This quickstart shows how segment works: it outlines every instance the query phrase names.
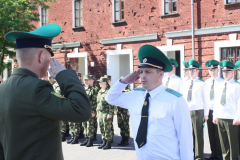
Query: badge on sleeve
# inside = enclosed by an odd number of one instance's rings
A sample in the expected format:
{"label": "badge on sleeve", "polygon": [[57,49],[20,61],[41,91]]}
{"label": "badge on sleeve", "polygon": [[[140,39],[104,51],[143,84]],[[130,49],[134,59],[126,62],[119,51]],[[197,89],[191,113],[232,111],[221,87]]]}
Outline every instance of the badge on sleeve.
{"label": "badge on sleeve", "polygon": [[61,95],[56,93],[57,92],[52,91],[51,94],[59,98],[60,98],[66,99],[67,98]]}

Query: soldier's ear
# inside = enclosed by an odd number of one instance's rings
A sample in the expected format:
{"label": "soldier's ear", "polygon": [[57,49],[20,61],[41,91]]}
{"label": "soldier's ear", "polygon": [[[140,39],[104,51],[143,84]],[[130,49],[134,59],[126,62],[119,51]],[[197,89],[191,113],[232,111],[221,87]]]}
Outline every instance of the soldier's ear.
{"label": "soldier's ear", "polygon": [[38,58],[39,63],[43,63],[44,59],[44,57],[46,53],[45,51],[40,51]]}

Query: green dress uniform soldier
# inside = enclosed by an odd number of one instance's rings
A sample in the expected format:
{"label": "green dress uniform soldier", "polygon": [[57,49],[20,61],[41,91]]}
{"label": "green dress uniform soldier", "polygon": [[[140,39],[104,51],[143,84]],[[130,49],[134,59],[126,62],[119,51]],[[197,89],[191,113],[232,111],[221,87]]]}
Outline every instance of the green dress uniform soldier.
{"label": "green dress uniform soldier", "polygon": [[105,97],[108,91],[109,91],[108,82],[107,84],[108,79],[104,77],[102,77],[98,80],[101,88],[99,92],[98,91],[97,102],[97,116],[99,119],[99,124],[103,142],[102,143],[98,148],[99,149],[111,149],[112,133],[112,122],[114,111],[114,106],[109,104],[108,103],[105,99]]}
{"label": "green dress uniform soldier", "polygon": [[[95,97],[97,97],[97,96],[99,89],[98,87],[94,85],[95,77],[94,75],[89,75],[90,79],[90,86],[92,86],[94,90]],[[97,130],[98,126],[97,117],[96,116],[92,118],[94,118],[94,134],[93,141],[96,141],[97,140],[96,136],[97,134]],[[97,114],[96,112],[95,114]]]}
{"label": "green dress uniform soldier", "polygon": [[219,137],[218,132],[217,125],[212,122],[213,120],[213,115],[214,97],[214,93],[216,90],[216,86],[223,81],[223,78],[218,75],[219,71],[218,67],[220,63],[218,61],[214,60],[210,60],[205,63],[205,66],[208,68],[209,74],[211,77],[205,81],[206,88],[205,86],[207,97],[206,102],[209,107],[209,117],[207,121],[208,132],[210,145],[211,153],[210,157],[204,159],[211,160],[215,160],[220,159],[222,152],[221,154],[221,149]]}
{"label": "green dress uniform soldier", "polygon": [[214,91],[215,102],[214,100],[213,113],[213,124],[217,124],[220,141],[221,145],[222,153],[223,160],[237,160],[238,158],[239,153],[238,134],[238,129],[240,122],[240,83],[233,78],[234,73],[234,69],[236,69],[235,65],[231,62],[227,60],[225,60],[220,63],[220,67],[222,68],[223,78],[224,76],[224,81],[217,85],[216,89],[217,89],[215,93]]}
{"label": "green dress uniform soldier", "polygon": [[176,69],[178,66],[178,65],[177,61],[172,58],[168,58],[173,67],[173,70],[172,71],[167,73],[167,76],[163,79],[163,83],[166,88],[169,88],[174,90],[178,92],[182,92],[183,82],[181,78],[175,74],[176,70]]}
{"label": "green dress uniform soldier", "polygon": [[[129,122],[129,114],[128,109],[123,109],[125,108],[118,107],[117,118],[118,122],[118,126],[120,129],[120,134],[122,138],[119,144],[117,145],[125,146],[129,145],[129,139],[130,135]],[[123,91],[123,92],[127,92],[132,91],[129,88],[129,86],[126,86],[124,90]],[[121,78],[123,78],[122,76]]]}
{"label": "green dress uniform soldier", "polygon": [[[85,90],[77,77],[76,72],[72,70],[68,70],[57,60],[50,57],[54,55],[52,49],[51,50],[52,39],[61,32],[60,26],[56,24],[47,24],[31,32],[13,31],[10,32],[5,35],[6,40],[12,42],[16,42],[16,56],[19,66],[19,68],[14,69],[12,75],[0,85],[0,156],[0,160],[44,160],[48,159],[55,160],[63,160],[61,137],[61,127],[60,120],[67,121],[83,122],[88,120],[91,116],[91,106],[87,96]],[[59,95],[55,93],[51,84],[47,81],[39,79],[46,75],[48,68],[52,77],[54,77],[58,83],[64,96]]]}
{"label": "green dress uniform soldier", "polygon": [[81,142],[80,146],[84,146],[88,147],[93,146],[93,140],[95,131],[94,126],[94,122],[96,115],[97,100],[97,96],[95,92],[95,88],[92,86],[90,84],[91,79],[89,75],[85,75],[83,79],[84,80],[85,88],[87,94],[92,106],[92,117],[86,122],[84,122],[82,123],[85,130],[85,135],[86,139],[82,144]]}
{"label": "green dress uniform soldier", "polygon": [[[111,84],[111,79],[112,81],[111,76],[112,75],[104,75],[104,77],[108,79],[108,81],[109,87]],[[114,115],[116,115],[118,111],[118,107],[116,106],[114,106]],[[112,122],[112,128],[111,126],[112,129],[112,133],[114,137],[114,127]],[[113,138],[111,142],[112,144],[113,142]],[[112,119],[113,119],[113,118],[112,117]]]}
{"label": "green dress uniform soldier", "polygon": [[204,159],[204,155],[203,148],[204,147],[203,142],[204,142],[203,135],[203,130],[204,124],[208,119],[208,115],[209,111],[208,106],[206,103],[206,99],[205,88],[205,84],[203,80],[198,77],[199,71],[199,69],[203,69],[202,68],[199,63],[195,60],[191,58],[188,62],[188,64],[190,79],[184,83],[183,90],[183,96],[187,102],[189,109],[191,117],[193,129],[194,155],[194,159],[197,160],[202,160]]}

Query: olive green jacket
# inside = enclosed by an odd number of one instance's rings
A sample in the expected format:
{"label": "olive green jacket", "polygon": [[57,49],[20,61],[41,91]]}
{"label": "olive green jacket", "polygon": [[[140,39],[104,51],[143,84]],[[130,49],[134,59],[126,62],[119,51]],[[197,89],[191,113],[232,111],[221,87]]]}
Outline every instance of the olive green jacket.
{"label": "olive green jacket", "polygon": [[89,88],[85,88],[86,92],[86,94],[87,94],[91,104],[92,108],[92,113],[95,114],[96,114],[97,102],[97,96],[98,92],[96,88],[92,86],[87,87]]}
{"label": "olive green jacket", "polygon": [[76,122],[80,122],[87,121],[91,116],[91,106],[85,90],[79,80],[75,71],[71,70],[64,70],[57,74],[56,79],[61,89],[62,93],[65,97],[58,95],[54,92],[51,84],[47,81],[39,79],[35,73],[27,69],[21,68],[17,68],[9,78],[0,85],[0,160],[63,160],[61,137],[61,127],[60,120]]}
{"label": "olive green jacket", "polygon": [[97,97],[97,112],[108,113],[106,114],[113,115],[114,111],[114,106],[108,103],[105,99],[106,96],[108,91],[109,91],[109,87],[108,89],[107,87],[103,93],[102,90],[99,91]]}

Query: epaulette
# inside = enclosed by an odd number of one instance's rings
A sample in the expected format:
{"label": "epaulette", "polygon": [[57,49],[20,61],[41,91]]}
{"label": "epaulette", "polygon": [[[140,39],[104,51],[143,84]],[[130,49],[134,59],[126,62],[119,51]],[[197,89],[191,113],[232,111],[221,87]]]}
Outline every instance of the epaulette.
{"label": "epaulette", "polygon": [[222,79],[224,79],[224,77],[219,77]]}
{"label": "epaulette", "polygon": [[178,78],[182,79],[182,78],[176,75]]}
{"label": "epaulette", "polygon": [[168,88],[166,88],[166,91],[173,94],[174,95],[178,97],[181,97],[182,95],[182,94],[172,89]]}
{"label": "epaulette", "polygon": [[200,81],[205,82],[205,81],[200,78],[199,79]]}
{"label": "epaulette", "polygon": [[236,80],[234,81],[239,84],[240,84],[240,82]]}
{"label": "epaulette", "polygon": [[132,90],[141,91],[147,91],[143,88],[139,87],[135,88]]}

